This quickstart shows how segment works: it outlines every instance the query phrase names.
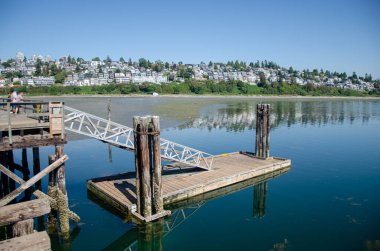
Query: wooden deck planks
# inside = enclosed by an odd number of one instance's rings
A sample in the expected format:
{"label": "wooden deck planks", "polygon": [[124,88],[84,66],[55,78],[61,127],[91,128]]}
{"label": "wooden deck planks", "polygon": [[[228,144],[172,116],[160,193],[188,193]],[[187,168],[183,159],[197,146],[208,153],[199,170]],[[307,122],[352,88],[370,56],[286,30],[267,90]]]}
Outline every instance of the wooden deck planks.
{"label": "wooden deck planks", "polygon": [[[238,153],[230,153],[214,157],[213,169],[209,171],[205,171],[200,169],[185,169],[175,172],[171,170],[163,173],[162,178],[162,189],[165,204],[169,204],[201,194],[241,182],[246,180],[273,172],[291,166],[290,160],[279,158],[273,158],[264,160]],[[135,178],[128,178],[126,179],[121,176],[115,176],[115,178],[102,181],[101,178],[90,181],[92,186],[91,191],[96,194],[100,194],[100,197],[108,196],[113,201],[117,201],[115,208],[120,208],[120,205],[125,208],[130,208],[136,202],[135,185]]]}

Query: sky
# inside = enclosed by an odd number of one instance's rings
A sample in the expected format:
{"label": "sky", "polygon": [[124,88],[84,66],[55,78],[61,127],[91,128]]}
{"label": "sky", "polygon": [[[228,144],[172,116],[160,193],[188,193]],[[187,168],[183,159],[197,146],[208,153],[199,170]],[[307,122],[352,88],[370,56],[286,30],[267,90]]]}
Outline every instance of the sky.
{"label": "sky", "polygon": [[121,57],[137,60],[142,57],[153,61],[158,60],[190,63],[211,62],[226,62],[230,60],[242,60],[248,62],[259,60],[273,61],[284,67],[292,67],[299,70],[308,69],[321,69],[342,72],[363,74],[368,73],[375,78],[380,78],[380,1],[374,0],[287,0],[263,0],[203,1],[199,0],[183,1],[148,1],[110,0],[106,1],[88,0],[77,1],[73,0],[0,0],[0,59],[15,58],[16,52],[20,51],[30,58],[33,54],[50,55],[55,59],[67,55],[91,59],[97,56],[117,60]]}

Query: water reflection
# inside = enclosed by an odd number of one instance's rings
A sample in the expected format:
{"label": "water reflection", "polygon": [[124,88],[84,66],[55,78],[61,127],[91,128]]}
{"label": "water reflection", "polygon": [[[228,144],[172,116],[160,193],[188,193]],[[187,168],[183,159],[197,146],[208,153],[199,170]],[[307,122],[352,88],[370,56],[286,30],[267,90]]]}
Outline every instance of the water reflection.
{"label": "water reflection", "polygon": [[[285,124],[289,127],[294,124],[311,125],[342,124],[346,121],[352,122],[359,121],[364,124],[368,123],[370,119],[380,119],[380,113],[375,104],[379,101],[371,100],[346,100],[328,101],[324,100],[320,101],[265,101],[272,106],[270,119],[272,129]],[[247,129],[250,130],[255,127],[256,121],[256,104],[259,102],[248,101],[243,102],[228,102],[220,107],[211,107],[200,111],[200,116],[185,123],[177,127],[181,129],[188,128],[207,128],[208,130],[225,128],[228,131],[234,131],[239,132]]]}
{"label": "water reflection", "polygon": [[180,201],[167,207],[173,212],[170,216],[152,223],[146,224],[138,225],[130,230],[102,250],[126,250],[130,251],[134,250],[145,251],[160,251],[164,249],[162,244],[164,237],[181,225],[198,211],[204,205],[211,200],[216,199],[231,194],[249,187],[253,187],[254,191],[253,206],[254,218],[261,218],[265,216],[266,208],[266,201],[268,186],[268,181],[289,171],[290,167],[276,171],[276,172],[258,177],[221,189],[204,194],[196,196],[186,200]]}
{"label": "water reflection", "polygon": [[253,217],[256,218],[261,218],[265,216],[266,212],[266,202],[268,186],[268,182],[266,181],[264,182],[263,182],[254,186],[253,188],[254,192],[253,191],[254,196],[253,203]]}

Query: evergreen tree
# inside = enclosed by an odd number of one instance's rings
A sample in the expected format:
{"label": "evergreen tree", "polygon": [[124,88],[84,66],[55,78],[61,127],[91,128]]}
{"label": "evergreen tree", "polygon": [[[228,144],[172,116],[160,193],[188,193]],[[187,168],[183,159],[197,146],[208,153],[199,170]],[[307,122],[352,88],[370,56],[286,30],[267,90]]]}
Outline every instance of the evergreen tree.
{"label": "evergreen tree", "polygon": [[42,74],[42,63],[41,59],[38,58],[35,65],[36,69],[35,73],[33,74],[36,76],[41,76]]}

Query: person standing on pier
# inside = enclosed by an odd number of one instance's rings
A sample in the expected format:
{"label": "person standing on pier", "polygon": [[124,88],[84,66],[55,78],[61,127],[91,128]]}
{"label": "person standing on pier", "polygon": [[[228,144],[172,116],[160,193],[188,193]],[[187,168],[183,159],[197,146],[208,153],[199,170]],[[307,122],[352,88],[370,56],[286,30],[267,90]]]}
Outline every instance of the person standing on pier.
{"label": "person standing on pier", "polygon": [[[25,93],[21,92],[17,95],[16,101],[14,102],[23,102],[24,98],[23,96],[24,94]],[[15,112],[16,114],[20,112],[20,105],[16,105],[16,110]]]}
{"label": "person standing on pier", "polygon": [[[11,91],[10,97],[10,101],[13,102],[17,102],[18,95],[16,90],[12,88],[11,87],[10,93]],[[12,105],[12,113],[14,113],[15,115],[17,108],[17,106],[16,105]]]}

